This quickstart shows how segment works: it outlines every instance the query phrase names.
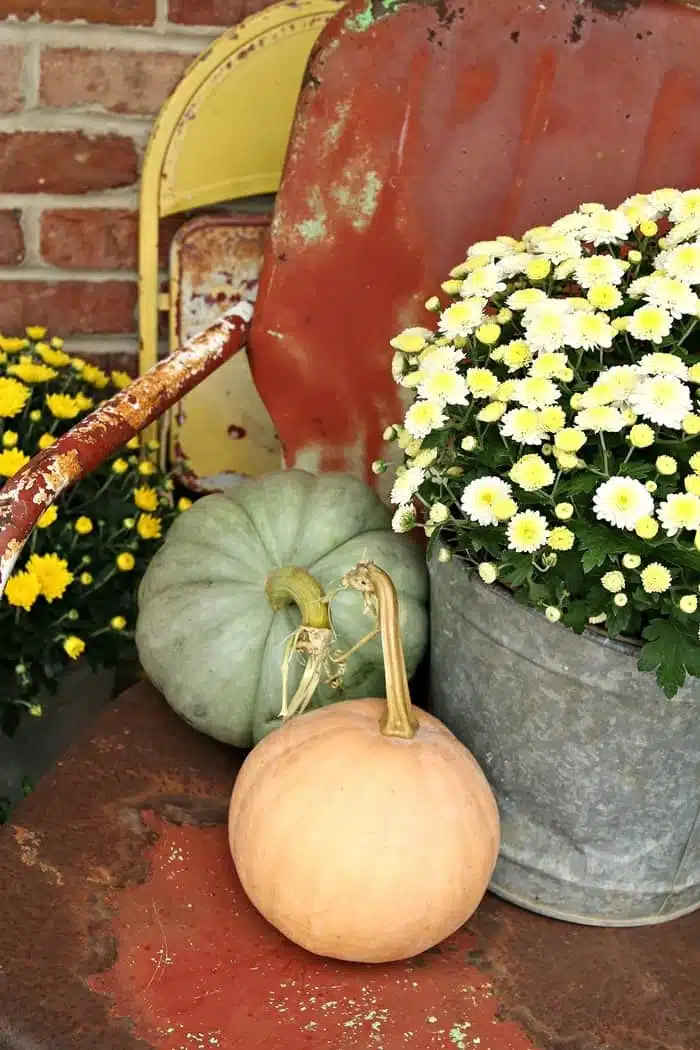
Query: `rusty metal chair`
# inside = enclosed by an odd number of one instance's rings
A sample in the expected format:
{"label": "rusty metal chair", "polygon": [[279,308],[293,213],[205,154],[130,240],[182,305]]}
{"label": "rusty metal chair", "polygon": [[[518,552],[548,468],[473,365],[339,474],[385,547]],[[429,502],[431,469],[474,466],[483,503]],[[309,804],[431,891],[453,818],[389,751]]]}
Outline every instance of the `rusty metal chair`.
{"label": "rusty metal chair", "polygon": [[[346,470],[371,479],[370,462],[383,452],[382,430],[401,413],[396,389],[388,372],[387,340],[404,326],[423,321],[422,304],[470,242],[550,220],[588,199],[613,205],[631,193],[670,184],[685,188],[700,184],[700,13],[684,2],[441,0],[439,4],[354,0],[326,27],[306,71],[254,312],[245,302],[132,384],[12,478],[0,495],[0,555],[5,579],[40,513],[65,487],[149,423],[247,342],[255,384],[277,428],[287,465]],[[91,737],[22,806],[10,835],[0,842],[0,868],[5,878],[4,905],[28,925],[34,958],[0,923],[0,994],[5,1016],[47,1047],[173,1050],[177,1047],[300,1046],[472,1047],[484,1050],[697,1049],[700,1043],[696,996],[700,913],[665,926],[627,932],[563,927],[491,900],[439,954],[387,971],[348,968],[304,957],[257,920],[233,882],[220,883],[228,860],[220,823],[237,759],[179,724],[143,685],[100,720]],[[62,825],[68,800],[78,807],[73,838]],[[185,859],[182,877],[172,874],[172,856]]]}

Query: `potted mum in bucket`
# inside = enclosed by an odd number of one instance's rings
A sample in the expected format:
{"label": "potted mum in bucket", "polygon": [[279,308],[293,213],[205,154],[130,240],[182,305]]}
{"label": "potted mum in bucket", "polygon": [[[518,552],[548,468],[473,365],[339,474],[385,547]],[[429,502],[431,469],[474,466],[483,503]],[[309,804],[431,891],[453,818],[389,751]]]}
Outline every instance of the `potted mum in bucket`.
{"label": "potted mum in bucket", "polygon": [[[136,438],[44,512],[26,546],[0,600],[2,687],[0,693],[0,795],[6,803],[18,800],[23,777],[34,778],[53,759],[98,702],[109,700],[116,666],[134,653],[133,633],[138,582],[176,510],[171,493],[172,484]],[[23,467],[36,452],[48,446],[100,402],[131,381],[125,373],[105,371],[65,352],[61,338],[47,340],[45,328],[29,327],[25,337],[0,337],[0,484]]]}
{"label": "potted mum in bucket", "polygon": [[469,746],[490,777],[501,807],[504,843],[491,888],[506,899],[555,917],[592,924],[631,925],[662,921],[700,907],[700,352],[700,191],[663,190],[633,196],[613,210],[591,203],[516,240],[507,236],[473,245],[442,287],[453,301],[428,300],[438,327],[408,329],[392,340],[394,378],[414,395],[402,424],[389,430],[404,454],[392,491],[397,532],[420,526],[430,538],[432,703],[436,712]]}

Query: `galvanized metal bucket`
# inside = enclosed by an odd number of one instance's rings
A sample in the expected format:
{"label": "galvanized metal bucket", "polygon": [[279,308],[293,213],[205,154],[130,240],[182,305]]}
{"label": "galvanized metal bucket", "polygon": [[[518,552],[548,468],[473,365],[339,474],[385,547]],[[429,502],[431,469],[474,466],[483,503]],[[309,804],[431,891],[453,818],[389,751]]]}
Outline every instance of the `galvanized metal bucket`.
{"label": "galvanized metal bucket", "polygon": [[540,613],[516,603],[503,587],[486,586],[457,559],[444,565],[431,560],[431,689],[433,710],[476,756],[496,793],[502,820],[502,848],[490,889],[507,900],[538,913],[575,923],[605,926],[634,926],[663,922],[700,908],[700,681],[691,678],[673,700],[666,700],[652,676],[637,671],[634,647],[588,632],[580,637],[561,625],[548,623]]}

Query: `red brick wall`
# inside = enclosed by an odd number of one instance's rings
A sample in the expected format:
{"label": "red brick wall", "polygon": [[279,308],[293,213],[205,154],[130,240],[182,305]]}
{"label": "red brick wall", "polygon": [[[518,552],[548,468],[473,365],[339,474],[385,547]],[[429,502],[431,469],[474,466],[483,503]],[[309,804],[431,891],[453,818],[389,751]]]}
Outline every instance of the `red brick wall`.
{"label": "red brick wall", "polygon": [[135,370],[137,355],[136,324],[136,275],[138,184],[140,165],[153,118],[194,57],[227,27],[266,5],[269,0],[0,0],[0,333],[17,334],[27,323],[43,324],[68,337],[75,353],[107,357],[110,364]]}

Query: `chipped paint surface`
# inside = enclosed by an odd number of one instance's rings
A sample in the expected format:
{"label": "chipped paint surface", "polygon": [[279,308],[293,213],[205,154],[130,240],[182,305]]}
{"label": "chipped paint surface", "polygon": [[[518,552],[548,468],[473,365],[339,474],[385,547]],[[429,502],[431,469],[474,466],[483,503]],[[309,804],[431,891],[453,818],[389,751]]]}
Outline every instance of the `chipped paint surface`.
{"label": "chipped paint surface", "polygon": [[241,301],[213,326],[196,336],[144,375],[101,405],[62,436],[48,449],[41,452],[6,483],[0,493],[0,595],[26,541],[41,514],[69,486],[91,471],[243,346],[252,315],[251,305]]}
{"label": "chipped paint surface", "polygon": [[229,855],[225,822],[214,827],[175,826],[148,812],[143,818],[158,840],[148,854],[150,877],[146,883],[113,896],[105,903],[116,912],[112,929],[120,948],[112,968],[89,979],[92,989],[110,997],[115,1015],[129,1016],[135,1033],[156,1050],[204,1050],[245,1046],[252,1050],[281,1046],[308,1046],[341,1050],[537,1050],[513,1022],[497,1020],[497,1004],[490,979],[467,961],[476,940],[466,929],[437,949],[413,960],[389,966],[353,966],[311,956],[287,941],[261,918],[243,894]]}

